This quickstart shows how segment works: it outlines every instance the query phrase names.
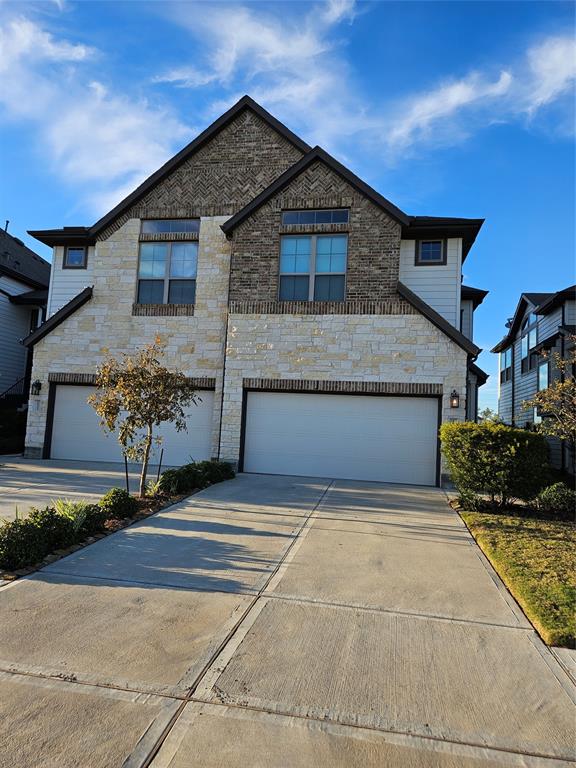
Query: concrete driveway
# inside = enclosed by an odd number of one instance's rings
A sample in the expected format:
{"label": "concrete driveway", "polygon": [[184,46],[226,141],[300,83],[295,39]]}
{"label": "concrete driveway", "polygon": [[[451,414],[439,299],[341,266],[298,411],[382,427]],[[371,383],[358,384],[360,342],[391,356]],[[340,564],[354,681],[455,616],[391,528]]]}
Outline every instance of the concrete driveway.
{"label": "concrete driveway", "polygon": [[[0,519],[15,519],[17,509],[20,517],[26,516],[31,507],[41,508],[50,504],[53,499],[66,498],[74,500],[97,500],[112,487],[126,487],[124,466],[117,463],[62,461],[26,459],[14,456],[0,456]],[[129,481],[131,491],[137,491],[139,479],[138,466],[129,464]],[[156,475],[156,468],[152,466],[149,477],[153,479]]]}
{"label": "concrete driveway", "polygon": [[380,768],[474,768],[484,766],[564,766],[574,758],[574,689],[567,674],[541,642],[497,578],[440,491],[365,483],[241,475],[80,551],[0,591],[0,766],[42,766],[205,768]]}

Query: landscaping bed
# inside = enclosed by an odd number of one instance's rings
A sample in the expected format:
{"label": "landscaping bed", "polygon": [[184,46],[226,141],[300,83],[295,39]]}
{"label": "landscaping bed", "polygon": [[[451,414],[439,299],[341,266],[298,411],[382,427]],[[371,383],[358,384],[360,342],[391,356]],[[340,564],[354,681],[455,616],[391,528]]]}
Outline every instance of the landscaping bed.
{"label": "landscaping bed", "polygon": [[477,542],[544,641],[549,645],[576,648],[576,524],[570,521],[554,519],[526,509],[518,509],[516,514],[488,512],[459,512]]}
{"label": "landscaping bed", "polygon": [[204,461],[165,471],[157,483],[150,484],[146,497],[138,498],[119,488],[110,489],[97,504],[56,500],[48,507],[42,510],[32,509],[26,517],[0,523],[0,579],[12,580],[37,570],[114,532],[180,501],[184,498],[211,485],[234,477],[234,472],[228,463],[215,461]]}

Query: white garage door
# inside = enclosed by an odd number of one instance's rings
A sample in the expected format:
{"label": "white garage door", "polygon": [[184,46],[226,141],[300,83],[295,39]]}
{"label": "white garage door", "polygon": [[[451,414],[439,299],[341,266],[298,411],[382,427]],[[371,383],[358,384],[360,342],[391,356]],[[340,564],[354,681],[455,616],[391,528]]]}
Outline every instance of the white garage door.
{"label": "white garage door", "polygon": [[[86,403],[88,396],[94,392],[94,387],[82,386],[58,385],[56,390],[50,458],[61,459],[97,461],[122,462],[123,458],[116,436],[103,431],[99,424],[99,419],[92,407]],[[178,466],[193,460],[209,459],[211,455],[211,434],[213,399],[213,391],[202,391],[198,393],[202,401],[196,406],[191,406],[187,422],[187,431],[177,432],[173,426],[167,424],[160,427],[158,433],[164,437],[163,444],[163,466]],[[157,463],[160,456],[160,449],[156,448],[152,457],[152,463]]]}
{"label": "white garage door", "polygon": [[435,485],[438,423],[438,401],[432,398],[377,396],[300,394],[249,392],[247,400],[243,470],[247,472],[352,479],[421,485]]}

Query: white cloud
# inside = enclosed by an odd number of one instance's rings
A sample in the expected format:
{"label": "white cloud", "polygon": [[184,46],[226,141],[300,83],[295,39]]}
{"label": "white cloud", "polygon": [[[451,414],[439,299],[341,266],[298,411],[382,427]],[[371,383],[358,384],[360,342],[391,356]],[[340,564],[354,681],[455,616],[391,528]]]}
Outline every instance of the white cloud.
{"label": "white cloud", "polygon": [[527,56],[530,72],[528,80],[527,111],[531,114],[543,106],[552,102],[561,96],[573,90],[576,79],[576,40],[572,37],[558,37],[550,38],[529,50]]}
{"label": "white cloud", "polygon": [[24,121],[35,126],[39,137],[38,148],[44,157],[49,157],[51,166],[55,173],[78,189],[89,215],[100,216],[170,157],[176,148],[176,142],[184,143],[191,133],[170,110],[149,104],[146,100],[111,92],[100,82],[91,78],[92,62],[97,63],[98,51],[84,45],[59,39],[29,18],[18,17],[6,20],[0,29],[0,63],[3,84],[0,90],[0,116],[13,121]]}
{"label": "white cloud", "polygon": [[156,81],[193,89],[204,88],[207,95],[220,91],[208,112],[215,117],[246,91],[299,132],[312,144],[318,143],[345,159],[349,149],[355,154],[361,144],[392,164],[410,150],[459,143],[480,130],[497,123],[523,120],[526,124],[547,105],[560,102],[573,86],[576,66],[575,43],[571,36],[559,36],[542,40],[517,61],[497,62],[493,67],[461,74],[390,103],[374,94],[363,96],[345,54],[344,42],[339,36],[344,22],[353,23],[358,8],[353,0],[331,0],[310,7],[294,4],[280,16],[276,8],[264,10],[260,5],[205,4],[201,15],[191,14],[178,3],[169,6],[172,18],[195,38],[194,60],[156,76]]}

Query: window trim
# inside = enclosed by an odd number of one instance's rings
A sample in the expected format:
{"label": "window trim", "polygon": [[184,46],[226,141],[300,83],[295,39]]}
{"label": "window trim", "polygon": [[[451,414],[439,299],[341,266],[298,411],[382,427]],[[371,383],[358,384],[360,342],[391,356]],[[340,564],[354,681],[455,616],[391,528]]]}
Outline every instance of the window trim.
{"label": "window trim", "polygon": [[[522,323],[521,328],[520,346],[521,350],[521,373],[526,374],[538,367],[535,363],[538,356],[534,350],[538,344],[538,317],[531,311]],[[533,332],[535,335],[535,341],[533,346],[530,346],[530,337]],[[524,345],[526,348],[526,354],[524,354]],[[533,318],[531,322],[529,318]]]}
{"label": "window trim", "polygon": [[[62,269],[87,269],[88,251],[87,246],[65,246],[63,256]],[[68,254],[70,250],[82,250],[84,255],[83,260],[81,265],[76,265],[68,264],[67,261]]]}
{"label": "window trim", "polygon": [[[278,267],[278,292],[277,290],[278,301],[285,302],[283,301],[292,302],[303,301],[310,302],[323,300],[314,298],[316,276],[331,276],[344,277],[344,294],[342,299],[336,300],[325,300],[340,303],[346,301],[347,285],[348,259],[349,239],[348,233],[335,232],[333,233],[319,232],[311,233],[306,233],[290,234],[288,233],[280,235]],[[346,241],[345,268],[345,272],[316,273],[316,257],[317,253],[316,246],[318,238],[326,238],[328,237],[344,237]],[[309,269],[308,273],[294,273],[282,272],[281,268],[282,242],[284,239],[295,238],[302,237],[309,238],[311,242]],[[299,277],[308,276],[308,299],[282,299],[280,296],[282,277]]]}
{"label": "window trim", "polygon": [[[196,300],[199,248],[197,241],[165,240],[160,241],[143,241],[139,243],[136,286],[135,291],[134,304],[138,306],[177,306],[181,305],[168,301],[170,286],[170,281],[187,281],[194,280],[194,302],[190,303],[186,302],[183,306],[195,306]],[[143,245],[162,245],[167,246],[167,256],[165,266],[164,278],[143,278],[139,275],[141,260],[141,250]],[[184,244],[196,246],[196,273],[195,277],[170,277],[170,271],[172,252],[172,244]],[[163,281],[163,298],[162,302],[145,303],[139,302],[139,286],[141,281]]]}
{"label": "window trim", "polygon": [[[428,239],[416,240],[415,243],[415,251],[414,266],[447,266],[447,239],[443,238],[426,238]],[[442,249],[442,261],[422,261],[420,256],[422,243],[428,243],[431,242],[440,242]]]}

